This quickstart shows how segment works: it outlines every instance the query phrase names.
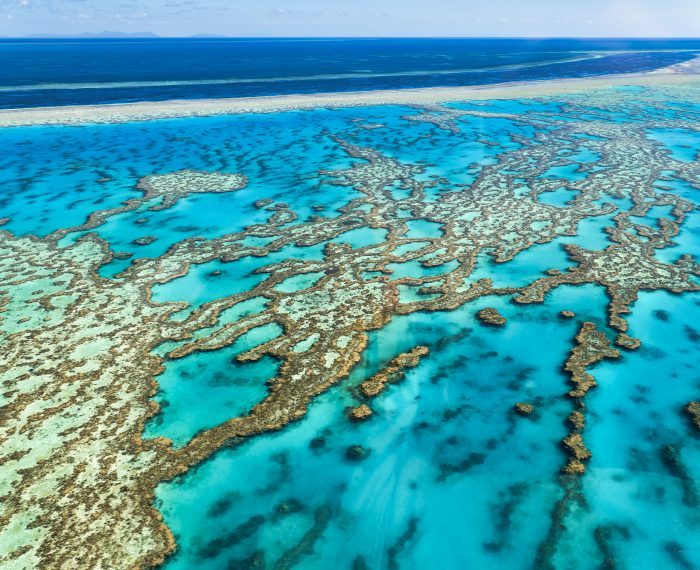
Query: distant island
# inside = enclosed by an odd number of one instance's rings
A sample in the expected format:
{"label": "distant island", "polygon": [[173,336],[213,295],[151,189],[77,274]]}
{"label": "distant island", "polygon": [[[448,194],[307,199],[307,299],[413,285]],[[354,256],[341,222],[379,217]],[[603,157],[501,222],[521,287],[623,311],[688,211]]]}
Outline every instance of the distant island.
{"label": "distant island", "polygon": [[[149,31],[133,32],[104,31],[100,32],[83,32],[76,34],[51,34],[45,33],[33,34],[22,36],[0,36],[0,38],[7,39],[159,39],[168,38],[172,36],[162,36]],[[200,39],[213,38],[225,38],[228,36],[213,34],[201,34],[194,34],[181,37],[186,38],[196,38]]]}
{"label": "distant island", "polygon": [[103,31],[101,32],[85,32],[71,35],[67,34],[32,34],[24,37],[30,38],[43,39],[83,38],[89,39],[108,38],[160,38],[157,34],[150,32],[125,32]]}

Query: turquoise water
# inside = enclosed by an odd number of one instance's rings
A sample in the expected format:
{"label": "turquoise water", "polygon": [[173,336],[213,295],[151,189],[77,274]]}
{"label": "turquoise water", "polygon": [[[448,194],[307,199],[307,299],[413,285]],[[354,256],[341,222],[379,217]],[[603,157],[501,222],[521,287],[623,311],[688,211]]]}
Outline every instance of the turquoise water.
{"label": "turquoise water", "polygon": [[[699,517],[696,482],[700,479],[700,447],[695,436],[689,438],[691,426],[681,410],[698,389],[700,296],[696,293],[683,298],[665,292],[641,293],[630,319],[630,334],[643,339],[643,345],[637,352],[626,354],[623,362],[601,362],[595,373],[601,389],[595,391],[587,401],[590,419],[586,436],[593,449],[601,449],[591,460],[590,471],[584,480],[584,490],[588,508],[575,514],[570,522],[588,529],[603,525],[625,530],[612,532],[614,548],[630,567],[649,568],[671,562],[660,557],[660,553],[678,552],[695,568],[700,562],[700,552],[697,546]],[[688,480],[681,479],[664,460],[663,450],[669,444],[676,448],[687,471]],[[585,540],[590,534],[584,533],[576,546],[586,552],[594,552],[596,546]]]}
{"label": "turquoise water", "polygon": [[[562,187],[554,191],[542,193],[538,195],[538,200],[539,202],[559,207],[564,207],[570,204],[576,197],[577,191],[569,189],[565,187]],[[563,176],[555,176],[555,178],[562,178],[566,179],[571,177]]]}
{"label": "turquoise water", "polygon": [[181,359],[167,362],[165,371],[157,379],[160,391],[156,398],[163,412],[148,424],[144,437],[164,436],[171,439],[176,446],[181,446],[202,430],[216,426],[233,416],[247,414],[267,393],[266,381],[275,375],[279,363],[269,358],[262,359],[256,362],[241,364],[235,361],[235,356],[243,352],[246,345],[256,345],[275,336],[279,331],[254,329],[232,346],[212,352],[193,353]]}
{"label": "turquoise water", "polygon": [[585,179],[587,175],[585,172],[580,171],[580,167],[579,164],[574,163],[565,165],[552,167],[548,171],[541,175],[542,178],[547,178],[552,179],[578,181]]}
{"label": "turquoise water", "polygon": [[[541,304],[519,305],[508,296],[489,296],[448,311],[399,315],[369,334],[369,343],[349,377],[311,402],[307,416],[277,432],[258,436],[221,450],[183,476],[158,486],[156,503],[177,540],[178,550],[164,568],[431,568],[531,568],[565,489],[559,472],[567,458],[560,445],[573,404],[565,396],[571,386],[562,368],[581,323],[591,320],[613,340],[615,333],[607,325],[608,296],[601,286],[590,284],[555,288]],[[167,210],[149,211],[150,204],[110,218],[94,230],[115,251],[132,255],[101,266],[101,276],[115,280],[139,258],[156,258],[185,238],[219,238],[268,221],[276,210],[255,203],[264,198],[297,214],[278,230],[336,216],[363,195],[355,188],[334,183],[326,171],[340,171],[365,162],[349,156],[328,134],[420,167],[426,204],[451,195],[455,209],[474,198],[475,181],[505,156],[552,127],[546,117],[569,122],[604,119],[629,124],[691,112],[676,105],[634,105],[631,111],[542,99],[450,104],[455,109],[516,114],[512,118],[463,115],[454,119],[457,132],[405,118],[419,113],[415,108],[392,106],[198,118],[115,125],[6,129],[0,142],[3,230],[41,236],[82,223],[89,213],[141,195],[135,186],[143,176],[187,169],[243,173],[249,185],[233,193],[189,195]],[[563,516],[566,529],[551,560],[555,568],[600,568],[609,549],[621,566],[637,568],[700,567],[698,510],[691,501],[700,477],[700,447],[682,407],[698,396],[700,300],[694,295],[642,292],[629,317],[630,334],[641,339],[642,347],[593,368],[599,387],[587,396],[586,444],[594,455],[580,484],[577,506]],[[553,212],[560,225],[539,220],[523,229],[540,236],[530,244],[509,227],[501,233],[525,245],[507,263],[496,262],[498,243],[483,244],[464,286],[487,277],[497,287],[522,287],[556,270],[564,272],[575,264],[564,247],[574,245],[599,252],[614,244],[609,233],[616,215],[633,207],[631,182],[616,181],[590,205],[590,216],[568,227],[565,216],[577,207],[582,187],[612,165],[591,147],[604,138],[573,133],[544,166],[537,155],[513,166],[518,186],[507,199]],[[243,363],[236,357],[285,333],[277,324],[256,327],[226,348],[165,360],[156,397],[162,412],[147,422],[144,437],[166,436],[179,448],[200,432],[248,412],[268,394],[267,381],[278,373],[281,362],[270,357]],[[208,303],[250,290],[271,276],[273,263],[324,261],[328,244],[346,244],[358,251],[387,243],[387,228],[349,226],[316,241],[281,243],[266,257],[254,254],[277,237],[236,237],[246,254],[235,260],[214,259],[189,267],[185,275],[152,288],[153,301],[187,303],[171,318],[180,321]],[[465,262],[465,255],[435,263],[445,251],[419,252],[454,229],[434,220],[413,219],[408,185],[395,184],[386,189],[396,201],[403,201],[406,231],[391,255],[416,257],[386,264],[387,274],[368,266],[363,279],[407,279],[399,288],[401,303],[439,298],[414,281],[429,276],[434,287]],[[429,346],[430,355],[370,403],[374,412],[369,422],[350,422],[346,409],[360,404],[357,386],[399,354],[420,345]],[[280,282],[267,297],[256,297],[225,310],[215,324],[194,333],[197,338],[266,309],[273,299],[314,287],[325,274],[311,269]],[[700,252],[700,223],[697,210],[691,210],[671,245],[652,254],[666,264]],[[696,160],[699,144],[696,130],[654,128],[646,132],[680,162]],[[698,205],[700,182],[670,170],[658,173],[655,189]],[[629,221],[654,228],[673,215],[670,206],[657,206]],[[484,327],[474,315],[486,306],[497,308],[508,320],[503,328]],[[509,220],[479,220],[477,211],[465,210],[459,232],[484,223],[508,224]],[[686,471],[671,470],[663,451],[668,444],[677,450]],[[528,418],[511,411],[516,402],[532,402],[536,412]],[[540,129],[516,119],[523,115],[543,119]],[[181,343],[172,341],[155,350],[163,356]],[[63,246],[83,234],[75,230],[60,241]],[[147,246],[132,243],[149,235],[158,238]],[[562,319],[561,310],[575,311],[574,319]],[[546,191],[529,196],[542,183]]]}
{"label": "turquoise water", "polygon": [[[374,334],[358,368],[344,384],[316,400],[305,419],[277,434],[261,437],[220,454],[190,474],[160,488],[157,502],[179,540],[180,550],[168,567],[186,569],[202,563],[211,568],[227,568],[262,551],[270,568],[315,525],[319,512],[324,513],[323,535],[299,563],[301,567],[320,568],[335,564],[346,567],[361,557],[369,567],[447,568],[480,567],[522,567],[522,551],[536,548],[548,526],[547,516],[533,517],[543,503],[550,504],[560,496],[555,474],[562,462],[558,442],[567,432],[562,420],[570,405],[560,397],[568,386],[559,369],[581,320],[591,319],[603,324],[605,296],[598,287],[560,288],[541,306],[522,308],[503,298],[486,298],[453,312],[416,314],[394,319],[389,326]],[[352,387],[386,363],[391,357],[418,344],[427,344],[433,353],[402,382],[373,401],[375,416],[370,423],[354,424],[344,415],[343,408],[355,403]],[[502,331],[481,326],[473,314],[484,306],[496,306],[510,322]],[[537,421],[515,417],[509,408],[520,399],[534,402],[538,411]],[[361,462],[346,459],[346,449],[360,444],[369,455]],[[561,322],[557,314],[565,308],[579,313],[577,320]],[[415,530],[402,548],[397,548],[402,535],[415,526]]]}
{"label": "turquoise water", "polygon": [[649,136],[661,143],[671,150],[672,157],[685,162],[692,162],[697,160],[699,151],[698,147],[700,144],[700,134],[696,131],[684,129],[653,129],[649,131]]}

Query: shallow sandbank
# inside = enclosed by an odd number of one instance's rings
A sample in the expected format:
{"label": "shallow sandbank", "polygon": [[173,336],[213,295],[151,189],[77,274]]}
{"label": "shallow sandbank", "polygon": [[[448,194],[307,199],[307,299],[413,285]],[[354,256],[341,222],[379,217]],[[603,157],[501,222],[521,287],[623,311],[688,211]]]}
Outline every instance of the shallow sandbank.
{"label": "shallow sandbank", "polygon": [[452,87],[288,95],[239,98],[152,101],[135,103],[30,108],[0,110],[0,127],[20,126],[126,122],[159,119],[307,109],[322,107],[327,108],[394,104],[403,105],[430,104],[453,101],[541,97],[620,85],[652,86],[657,85],[700,85],[700,68],[699,59],[685,65],[681,68],[677,66],[642,74],[611,75],[577,79],[564,79],[534,82],[462,87]]}

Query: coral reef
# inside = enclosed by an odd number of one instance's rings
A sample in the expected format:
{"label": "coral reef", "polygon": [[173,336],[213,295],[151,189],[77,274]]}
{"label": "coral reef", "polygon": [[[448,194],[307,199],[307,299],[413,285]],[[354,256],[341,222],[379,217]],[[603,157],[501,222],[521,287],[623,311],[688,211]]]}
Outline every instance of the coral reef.
{"label": "coral reef", "polygon": [[576,316],[575,312],[568,310],[563,310],[560,312],[560,316],[564,318],[569,319],[573,318]]}
{"label": "coral reef", "polygon": [[581,475],[586,471],[585,463],[592,455],[585,445],[582,433],[585,426],[585,420],[583,400],[589,390],[597,385],[594,377],[586,370],[601,360],[620,357],[620,352],[612,348],[606,335],[598,330],[595,324],[591,322],[584,322],[576,337],[576,343],[563,367],[569,373],[571,382],[577,387],[568,393],[569,397],[575,400],[579,409],[572,411],[568,418],[569,423],[572,428],[570,432],[562,441],[563,445],[569,456],[569,462],[563,467],[563,472],[570,475]]}
{"label": "coral reef", "polygon": [[371,408],[366,404],[362,404],[354,408],[350,412],[350,418],[356,421],[361,421],[366,419],[371,416],[373,412]]}
{"label": "coral reef", "polygon": [[360,385],[360,389],[363,395],[367,397],[372,397],[376,396],[386,388],[386,384],[399,382],[405,375],[407,369],[416,367],[419,363],[421,358],[429,353],[429,349],[424,346],[419,346],[414,348],[410,351],[399,355],[390,361],[386,367]]}
{"label": "coral reef", "polygon": [[628,350],[635,350],[641,346],[641,342],[639,339],[631,337],[624,332],[618,334],[615,340],[615,345],[619,346]]}
{"label": "coral reef", "polygon": [[[319,173],[326,183],[354,192],[335,217],[318,216],[300,223],[294,207],[265,199],[255,203],[266,219],[237,232],[210,239],[192,237],[175,243],[158,257],[137,259],[111,280],[97,271],[114,258],[127,259],[89,231],[121,213],[165,210],[192,194],[236,191],[247,183],[244,175],[188,171],[148,176],[137,185],[142,194],[113,208],[92,212],[82,225],[58,229],[44,238],[18,237],[0,230],[0,331],[3,342],[0,366],[2,413],[0,458],[0,565],[11,567],[143,567],[159,564],[176,546],[153,503],[154,486],[199,464],[219,449],[255,435],[279,429],[304,416],[310,401],[347,377],[368,345],[368,333],[386,325],[393,317],[423,311],[448,311],[489,295],[509,296],[522,305],[540,302],[559,285],[599,284],[609,295],[608,324],[618,333],[616,345],[633,350],[640,342],[627,336],[626,315],[640,290],[698,291],[699,264],[688,255],[666,264],[655,253],[671,244],[694,205],[681,197],[654,189],[654,181],[667,169],[683,180],[698,180],[698,164],[678,160],[646,135],[647,124],[618,124],[583,117],[575,123],[545,115],[498,114],[430,106],[411,118],[455,133],[463,116],[507,118],[535,127],[534,135],[481,169],[468,189],[452,183],[428,200],[425,195],[442,181],[424,178],[425,165],[407,163],[329,134],[329,139],[353,161],[347,169]],[[141,439],[144,423],[160,410],[152,400],[164,361],[230,346],[247,332],[274,323],[284,333],[237,356],[246,363],[269,355],[281,364],[264,398],[248,412],[201,432],[177,449],[168,439]],[[196,306],[182,319],[169,318],[187,304],[152,302],[152,288],[187,274],[192,266],[216,260],[226,263],[274,254],[289,246],[302,248],[324,244],[321,259],[279,259],[258,270],[264,277],[252,288]],[[596,383],[589,369],[602,360],[621,356],[594,322],[584,322],[564,367],[574,387],[568,394],[576,408],[568,418],[572,429],[562,442],[570,459],[561,476],[566,494],[553,513],[553,526],[569,510],[590,452],[584,443],[584,397]],[[610,215],[607,247],[595,250],[571,244],[565,246],[571,265],[566,271],[554,269],[526,284],[497,287],[491,279],[472,276],[482,256],[497,264],[510,262],[519,252],[575,234],[581,221]],[[589,169],[569,186],[577,196],[563,207],[549,205],[542,198],[562,185],[545,173],[568,162],[561,152],[578,149],[581,133],[593,137],[585,143],[601,157],[601,171]],[[400,354],[358,388],[364,398],[374,398],[429,354],[426,346]],[[328,507],[318,507],[311,530],[277,564],[285,568],[302,559],[329,523]],[[361,228],[386,231],[383,242],[357,247],[342,242],[344,233]],[[230,323],[220,318],[223,312],[253,298],[265,298],[265,309]],[[474,451],[459,461],[440,465],[440,481],[481,464],[486,456]],[[275,288],[288,278],[311,273],[322,275],[311,287],[290,292]],[[656,206],[670,206],[671,216],[654,228],[635,222]],[[688,501],[694,497],[678,455],[666,450],[665,463],[683,482]],[[409,238],[408,222],[439,223],[439,236]],[[404,276],[395,268],[412,262],[429,271],[419,277]],[[362,461],[371,450],[355,444],[344,452],[348,461]],[[487,324],[504,325],[505,319],[493,308],[477,314]],[[559,531],[554,527],[539,552],[546,560]],[[363,403],[350,413],[356,419],[366,418],[372,410]],[[624,211],[608,200],[629,197],[632,207]],[[397,556],[415,531],[415,527],[396,543]],[[686,409],[698,426],[697,401]],[[405,189],[407,197],[395,198],[388,187]],[[531,405],[520,401],[515,410],[527,414]],[[420,292],[414,297],[401,296],[405,287]],[[164,357],[152,351],[167,345]],[[76,241],[58,246],[66,236]],[[319,449],[323,439],[311,441]]]}
{"label": "coral reef", "polygon": [[576,337],[577,345],[572,349],[571,353],[564,366],[565,371],[570,374],[570,380],[576,388],[568,393],[571,398],[582,399],[590,389],[596,386],[595,378],[587,372],[587,368],[606,358],[619,358],[620,352],[611,348],[610,343],[605,334],[599,331],[593,322],[584,322]]}
{"label": "coral reef", "polygon": [[139,182],[138,188],[144,191],[143,201],[148,202],[160,200],[160,202],[153,205],[150,210],[155,211],[168,208],[172,206],[181,199],[192,194],[203,193],[217,193],[234,191],[243,188],[247,183],[246,177],[236,173],[231,174],[216,172],[201,172],[189,170],[184,170],[171,173],[147,176]]}
{"label": "coral reef", "polygon": [[694,426],[700,431],[700,401],[692,401],[685,407],[685,411],[689,416]]}
{"label": "coral reef", "polygon": [[514,406],[515,412],[521,415],[527,416],[533,413],[535,409],[533,405],[528,403],[522,402],[517,402]]}
{"label": "coral reef", "polygon": [[491,307],[487,307],[477,312],[477,317],[484,323],[488,325],[495,326],[502,326],[506,324],[506,319],[499,313],[497,309]]}
{"label": "coral reef", "polygon": [[152,236],[145,236],[133,240],[131,243],[135,245],[143,246],[148,245],[156,241],[158,237]]}

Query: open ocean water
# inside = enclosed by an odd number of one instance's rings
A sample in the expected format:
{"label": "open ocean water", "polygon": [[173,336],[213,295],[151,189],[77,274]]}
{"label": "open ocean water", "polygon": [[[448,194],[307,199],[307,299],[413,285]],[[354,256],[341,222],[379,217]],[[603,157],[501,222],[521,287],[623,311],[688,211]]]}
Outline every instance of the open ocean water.
{"label": "open ocean water", "polygon": [[91,104],[154,100],[232,97],[365,90],[474,85],[648,71],[691,59],[700,52],[700,40],[622,40],[422,39],[263,39],[190,38],[185,39],[0,39],[0,108]]}

